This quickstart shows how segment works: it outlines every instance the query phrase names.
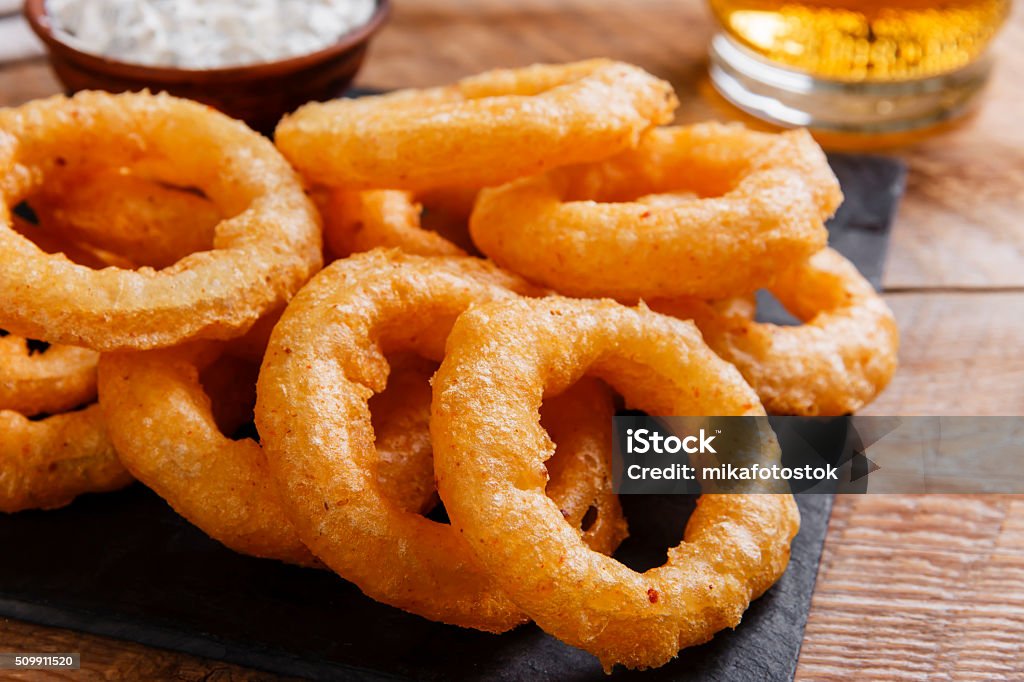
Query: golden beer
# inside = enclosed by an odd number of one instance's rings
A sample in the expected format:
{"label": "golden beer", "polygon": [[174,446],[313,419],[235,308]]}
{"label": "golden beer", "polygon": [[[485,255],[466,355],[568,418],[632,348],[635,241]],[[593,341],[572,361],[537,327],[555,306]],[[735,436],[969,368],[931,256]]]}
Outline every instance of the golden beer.
{"label": "golden beer", "polygon": [[710,5],[725,32],[744,46],[767,60],[820,78],[844,81],[895,81],[924,78],[951,72],[969,65],[980,57],[1008,14],[1010,0],[952,0],[945,2],[926,2],[919,0],[795,0],[791,2],[768,0],[710,0]]}
{"label": "golden beer", "polygon": [[1010,0],[949,0],[943,3],[914,0],[708,0],[721,28],[710,46],[710,79],[721,96],[748,113],[781,126],[805,126],[824,133],[893,136],[933,126],[966,112],[983,89],[991,68],[986,49],[1010,11]]}

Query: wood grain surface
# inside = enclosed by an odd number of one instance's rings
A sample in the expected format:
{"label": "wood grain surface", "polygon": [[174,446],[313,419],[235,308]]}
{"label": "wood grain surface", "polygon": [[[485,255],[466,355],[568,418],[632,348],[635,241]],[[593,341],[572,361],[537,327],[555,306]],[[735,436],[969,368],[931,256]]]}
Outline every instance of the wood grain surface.
{"label": "wood grain surface", "polygon": [[[1024,16],[1019,3],[993,50],[997,67],[980,111],[952,130],[907,147],[886,151],[908,161],[908,189],[895,228],[884,286],[902,330],[901,367],[893,383],[866,414],[1024,414],[1024,127],[1018,119],[1024,112]],[[796,677],[809,680],[874,679],[1024,680],[1024,497],[948,495],[900,496],[842,496],[836,504]],[[439,84],[486,68],[607,55],[633,62],[673,82],[682,98],[681,120],[739,118],[711,92],[706,80],[706,45],[714,28],[704,3],[693,0],[394,0],[394,18],[375,44],[359,83],[386,88]],[[82,673],[52,674],[51,679],[260,679],[266,676],[232,666],[89,635],[0,620],[0,650],[81,651]],[[44,62],[34,61],[0,68],[0,104],[13,104],[59,91]]]}

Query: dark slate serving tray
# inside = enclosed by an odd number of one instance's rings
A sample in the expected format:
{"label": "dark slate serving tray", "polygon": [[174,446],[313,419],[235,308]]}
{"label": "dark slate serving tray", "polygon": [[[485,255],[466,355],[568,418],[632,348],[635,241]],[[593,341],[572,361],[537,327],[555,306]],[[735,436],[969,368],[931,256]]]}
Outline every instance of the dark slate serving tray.
{"label": "dark slate serving tray", "polygon": [[[562,644],[530,625],[499,637],[437,624],[376,603],[333,574],[244,557],[227,550],[184,521],[153,493],[138,485],[116,494],[86,496],[61,511],[0,515],[0,616],[105,635],[290,675],[340,680],[607,680],[593,656]],[[709,644],[684,651],[672,664],[642,673],[617,670],[612,679],[681,680],[787,680],[793,677],[831,508],[831,495],[803,495],[799,500],[803,527],[793,545],[792,561],[780,582],[750,607],[738,629],[720,634]],[[876,285],[880,282],[890,220],[902,188],[904,171],[897,162],[874,157],[834,156],[830,159],[843,185],[847,200],[830,226],[832,244],[851,258]],[[632,535],[616,555],[639,570],[658,563],[666,547],[677,543],[694,500],[681,496],[623,496]],[[769,308],[767,319],[783,319]]]}

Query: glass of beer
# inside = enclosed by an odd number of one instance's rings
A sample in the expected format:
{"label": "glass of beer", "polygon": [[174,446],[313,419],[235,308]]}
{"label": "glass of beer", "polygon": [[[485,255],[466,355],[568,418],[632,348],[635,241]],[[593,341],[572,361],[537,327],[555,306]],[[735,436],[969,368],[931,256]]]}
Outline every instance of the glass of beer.
{"label": "glass of beer", "polygon": [[710,6],[722,28],[711,44],[711,79],[718,92],[741,110],[781,126],[804,126],[830,133],[879,134],[900,133],[938,124],[965,112],[986,81],[991,65],[986,49],[1009,12],[1010,0],[947,0],[933,3],[920,0],[710,0]]}

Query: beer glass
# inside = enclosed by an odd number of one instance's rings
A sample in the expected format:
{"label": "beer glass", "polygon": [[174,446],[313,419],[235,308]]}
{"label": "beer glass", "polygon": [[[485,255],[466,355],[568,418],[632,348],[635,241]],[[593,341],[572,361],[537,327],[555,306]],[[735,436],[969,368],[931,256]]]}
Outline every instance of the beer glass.
{"label": "beer glass", "polygon": [[940,3],[917,0],[708,0],[722,30],[712,40],[710,69],[713,85],[730,102],[754,116],[784,126],[805,126],[826,132],[882,134],[904,132],[940,123],[965,111],[985,83],[991,66],[986,49],[1009,12],[1010,0],[948,0]]}

